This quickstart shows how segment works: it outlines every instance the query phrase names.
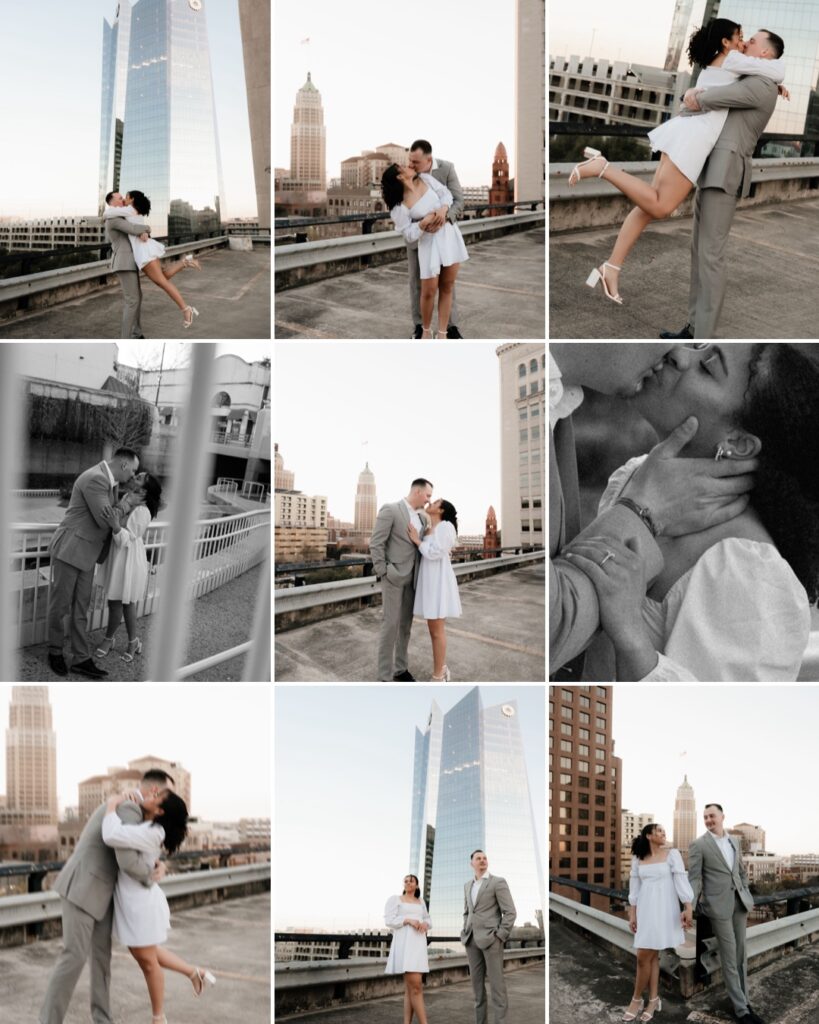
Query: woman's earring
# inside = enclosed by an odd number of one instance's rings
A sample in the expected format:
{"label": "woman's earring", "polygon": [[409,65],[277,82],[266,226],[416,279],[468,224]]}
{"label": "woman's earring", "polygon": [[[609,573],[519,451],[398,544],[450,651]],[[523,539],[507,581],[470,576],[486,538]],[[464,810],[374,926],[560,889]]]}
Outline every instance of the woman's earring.
{"label": "woman's earring", "polygon": [[720,443],[717,448],[715,456],[715,461],[719,461],[724,458],[731,458],[731,452],[727,449]]}

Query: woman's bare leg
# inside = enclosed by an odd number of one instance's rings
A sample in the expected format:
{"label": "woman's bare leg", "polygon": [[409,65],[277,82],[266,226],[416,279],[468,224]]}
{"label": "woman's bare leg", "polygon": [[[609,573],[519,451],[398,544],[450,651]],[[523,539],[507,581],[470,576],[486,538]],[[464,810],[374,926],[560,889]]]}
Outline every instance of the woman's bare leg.
{"label": "woman's bare leg", "polygon": [[164,973],[157,957],[158,947],[154,946],[147,947],[128,947],[139,965],[144,975],[148,989],[153,1015],[158,1018],[164,1011]]}
{"label": "woman's bare leg", "polygon": [[637,949],[637,965],[633,999],[642,999],[642,992],[649,986],[650,982],[651,967],[654,951],[649,949]]}
{"label": "woman's bare leg", "polygon": [[418,972],[407,972],[405,975],[405,982],[409,990],[411,1005],[419,1024],[427,1024],[422,987],[422,975]]}
{"label": "woman's bare leg", "polygon": [[[655,183],[651,185],[628,173],[609,165],[602,175],[603,179],[612,184],[636,205],[655,219],[663,219],[669,216],[682,202],[694,186],[668,157],[664,152],[661,157],[659,170],[655,178]],[[598,176],[603,165],[603,158],[600,157],[583,169],[583,177]]]}
{"label": "woman's bare leg", "polygon": [[137,626],[136,603],[129,603],[122,606],[122,610],[125,621],[128,638],[129,642],[133,641],[137,636]]}
{"label": "woman's bare leg", "polygon": [[438,333],[446,334],[451,313],[455,280],[459,270],[459,264],[454,264],[448,267],[442,267],[439,277],[438,286]]}
{"label": "woman's bare leg", "polygon": [[654,951],[654,955],[652,959],[649,986],[649,995],[650,999],[656,999],[659,994],[659,978],[660,974],[659,963],[659,955],[657,951]]}
{"label": "woman's bare leg", "polygon": [[187,305],[178,289],[167,280],[161,268],[159,258],[151,261],[142,268],[143,271],[147,277],[165,291],[179,307],[183,311]]}
{"label": "woman's bare leg", "polygon": [[431,330],[431,327],[435,297],[438,287],[438,276],[431,278],[425,278],[421,279],[421,284],[420,307],[422,318],[422,325],[425,330]]}
{"label": "woman's bare leg", "polygon": [[[617,267],[623,267],[626,259],[637,240],[648,225],[655,219],[638,207],[634,207],[627,216],[620,230],[608,262]],[[606,283],[614,294],[618,294],[619,270],[613,270],[610,266],[605,268]],[[658,165],[651,187],[656,187],[660,174],[660,165]]]}
{"label": "woman's bare leg", "polygon": [[188,265],[183,259],[172,265],[162,268],[162,271],[167,281],[169,279],[179,272],[185,269]]}
{"label": "woman's bare leg", "polygon": [[204,984],[195,974],[197,968],[180,957],[165,948],[160,946],[156,948],[157,960],[162,968],[182,974],[190,980],[196,993],[200,993]]}
{"label": "woman's bare leg", "polygon": [[427,620],[428,629],[430,634],[433,652],[433,675],[437,677],[442,676],[446,658],[446,646],[445,619],[435,619],[433,620]]}
{"label": "woman's bare leg", "polygon": [[413,1016],[413,1012],[409,988],[405,974],[404,978],[405,982],[403,1006],[403,1024],[411,1024]]}

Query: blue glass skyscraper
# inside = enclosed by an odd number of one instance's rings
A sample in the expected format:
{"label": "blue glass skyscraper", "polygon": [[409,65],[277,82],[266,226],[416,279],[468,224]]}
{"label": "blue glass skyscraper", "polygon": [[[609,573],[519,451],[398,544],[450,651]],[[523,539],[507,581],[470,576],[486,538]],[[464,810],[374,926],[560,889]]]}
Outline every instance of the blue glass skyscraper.
{"label": "blue glass skyscraper", "polygon": [[123,0],[117,7],[113,23],[103,22],[102,89],[99,182],[99,209],[102,213],[105,195],[110,191],[119,191],[123,128],[124,124],[131,22],[131,7],[128,0]]}

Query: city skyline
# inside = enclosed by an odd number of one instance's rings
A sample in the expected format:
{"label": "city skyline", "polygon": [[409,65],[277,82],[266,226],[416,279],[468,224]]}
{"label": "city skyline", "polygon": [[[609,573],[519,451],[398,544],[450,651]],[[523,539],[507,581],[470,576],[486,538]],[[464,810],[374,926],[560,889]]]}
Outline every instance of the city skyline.
{"label": "city skyline", "polygon": [[[191,687],[143,684],[136,688],[106,688],[91,684],[62,683],[48,688],[57,747],[57,794],[61,819],[66,808],[79,805],[78,785],[82,781],[148,755],[180,762],[192,776],[192,814],[202,820],[236,821],[240,818],[270,817],[269,761],[270,753],[270,695],[266,688],[240,685]],[[12,686],[0,686],[0,717],[4,748]],[[202,722],[219,722],[218,756],[214,756],[214,731],[200,729]],[[0,794],[6,794],[6,763],[5,756],[0,757]]]}
{"label": "city skyline", "polygon": [[[706,803],[719,802],[724,808],[726,828],[747,821],[765,829],[769,851],[781,855],[819,852],[819,816],[811,804],[807,814],[803,780],[817,777],[819,758],[815,740],[815,724],[819,716],[819,691],[814,687],[786,686],[671,686],[649,688],[618,684],[615,689],[613,734],[616,754],[622,759],[622,805],[636,813],[651,811],[671,839],[675,795],[686,773],[696,799],[696,835],[705,832],[702,815]],[[770,764],[779,764],[781,771],[770,771]]]}
{"label": "city skyline", "polygon": [[[6,105],[4,129],[25,158],[5,161],[0,169],[0,217],[26,219],[75,215],[97,216],[100,155],[100,85],[102,74],[103,19],[112,22],[118,0],[86,0],[80,5],[68,5],[60,0],[6,0],[3,26],[6,51],[0,70],[0,90],[17,98],[17,105]],[[243,58],[237,0],[205,1],[211,47],[214,98],[226,195],[221,210],[224,219],[256,215],[256,197],[250,141]],[[73,54],[70,77],[65,75],[67,53]],[[38,60],[34,65],[30,55],[36,38]],[[123,189],[140,187],[140,182],[125,182]]]}
{"label": "city skyline", "polygon": [[[286,468],[295,474],[295,489],[307,495],[326,495],[328,515],[353,523],[357,480],[366,462],[375,477],[379,507],[407,495],[412,479],[423,476],[434,483],[433,499],[446,498],[457,508],[459,534],[483,536],[489,506],[501,514],[499,361],[493,343],[466,343],[459,346],[429,346],[422,357],[408,354],[405,343],[351,344],[279,342],[276,353],[274,438]],[[304,406],[307,394],[313,414]]]}
{"label": "city skyline", "polygon": [[[275,38],[276,95],[274,165],[290,168],[290,127],[295,96],[310,74],[321,95],[326,129],[326,171],[328,179],[340,176],[341,161],[389,142],[407,147],[417,137],[430,140],[434,153],[454,163],[462,185],[490,184],[494,148],[502,141],[510,154],[511,175],[516,174],[515,128],[515,0],[451,0],[444,10],[433,0],[420,0],[413,9],[416,26],[428,25],[428,36],[445,37],[457,27],[457,45],[423,47],[424,29],[410,29],[377,8],[374,21],[372,5],[356,0],[340,6],[327,0],[313,0],[309,4],[285,3],[276,5]],[[403,58],[398,70],[379,72],[379,43],[389,53]],[[490,45],[491,59],[485,55]]]}
{"label": "city skyline", "polygon": [[[416,726],[426,722],[433,699],[445,714],[468,694],[469,687],[321,687],[279,687],[275,693],[276,795],[276,930],[309,927],[323,929],[384,929],[383,908],[389,896],[399,891],[403,874],[408,868]],[[538,844],[542,851],[545,833],[544,700],[541,687],[480,686],[485,706],[517,702]],[[506,875],[504,861],[487,851],[490,872]],[[463,851],[462,880],[469,878],[471,846]]]}

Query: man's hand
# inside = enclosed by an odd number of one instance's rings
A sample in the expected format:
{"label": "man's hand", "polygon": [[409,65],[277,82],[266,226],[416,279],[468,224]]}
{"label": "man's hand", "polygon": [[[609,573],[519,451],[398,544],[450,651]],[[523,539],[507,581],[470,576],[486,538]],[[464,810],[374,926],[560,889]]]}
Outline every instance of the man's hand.
{"label": "man's hand", "polygon": [[759,464],[757,459],[737,459],[677,458],[681,450],[692,440],[698,429],[697,419],[692,416],[672,432],[666,439],[655,446],[624,488],[622,495],[649,509],[658,532],[667,536],[678,536],[698,532],[731,520],[746,509],[754,483],[753,475]]}
{"label": "man's hand", "polygon": [[147,232],[144,232],[138,236],[139,240],[143,242],[147,242],[149,240],[150,236]]}
{"label": "man's hand", "polygon": [[434,222],[437,228],[443,227],[446,222],[448,210],[448,207],[444,206],[433,212]]}
{"label": "man's hand", "polygon": [[705,90],[693,88],[687,89],[683,97],[683,105],[690,110],[695,111],[700,111],[701,108],[697,99],[697,95]]}
{"label": "man's hand", "polygon": [[419,223],[419,228],[423,231],[433,233],[437,230],[435,213],[428,213]]}
{"label": "man's hand", "polygon": [[165,877],[167,873],[167,867],[164,861],[157,861],[151,876],[152,881],[157,883]]}

